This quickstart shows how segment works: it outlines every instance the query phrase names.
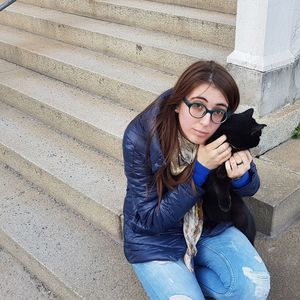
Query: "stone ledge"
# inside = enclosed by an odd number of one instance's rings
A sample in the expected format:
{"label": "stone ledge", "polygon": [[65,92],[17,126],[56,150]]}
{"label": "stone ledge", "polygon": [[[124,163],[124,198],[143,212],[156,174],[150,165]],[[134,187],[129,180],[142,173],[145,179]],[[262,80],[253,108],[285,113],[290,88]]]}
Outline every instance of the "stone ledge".
{"label": "stone ledge", "polygon": [[246,202],[255,217],[258,231],[268,235],[275,236],[288,226],[298,215],[300,212],[300,204],[299,200],[300,196],[300,174],[296,174],[282,167],[266,161],[262,159],[254,159],[257,166],[261,181],[261,185],[259,191],[252,197],[246,199]]}
{"label": "stone ledge", "polygon": [[286,141],[291,137],[292,133],[295,128],[299,123],[300,117],[300,99],[293,104],[289,104],[275,112],[274,112],[269,115],[262,118],[257,119],[258,123],[266,124],[267,126],[263,130],[260,143],[258,147],[254,151],[255,155],[260,155],[271,149],[272,149]]}

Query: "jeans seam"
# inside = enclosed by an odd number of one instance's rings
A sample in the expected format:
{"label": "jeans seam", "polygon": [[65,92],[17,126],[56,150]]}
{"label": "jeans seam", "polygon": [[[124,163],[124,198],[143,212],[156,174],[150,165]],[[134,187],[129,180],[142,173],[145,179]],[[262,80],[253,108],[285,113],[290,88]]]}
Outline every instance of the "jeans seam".
{"label": "jeans seam", "polygon": [[[228,289],[225,293],[219,293],[215,291],[203,284],[206,288],[214,292],[214,293],[226,296],[231,296],[232,294],[233,287],[236,282],[236,277],[233,271],[233,269],[229,261],[223,253],[220,253],[211,248],[203,243],[202,246],[205,247],[213,252],[219,256],[225,263],[229,271],[231,276],[231,280],[230,285]],[[215,270],[210,269],[213,271]],[[207,267],[206,265],[205,267]]]}

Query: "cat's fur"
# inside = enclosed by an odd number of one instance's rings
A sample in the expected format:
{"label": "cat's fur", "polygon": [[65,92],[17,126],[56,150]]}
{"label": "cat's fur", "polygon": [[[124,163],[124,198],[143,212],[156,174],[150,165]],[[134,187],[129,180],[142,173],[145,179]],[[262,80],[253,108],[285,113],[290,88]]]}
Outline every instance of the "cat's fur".
{"label": "cat's fur", "polygon": [[[224,163],[216,169],[212,170],[208,177],[204,186],[205,193],[202,206],[204,214],[204,225],[211,228],[220,222],[227,221],[231,221],[237,228],[243,232],[252,244],[254,244],[256,229],[255,222],[252,215],[241,197],[235,193],[231,184],[231,180],[227,175]],[[232,146],[232,153],[252,148],[258,145],[262,131],[262,128],[266,126],[265,124],[258,124],[252,116],[253,114],[253,109],[249,109],[244,112],[237,114],[233,114],[228,120],[221,125],[215,133],[206,143],[208,144],[222,135],[225,134],[227,138],[227,142]]]}

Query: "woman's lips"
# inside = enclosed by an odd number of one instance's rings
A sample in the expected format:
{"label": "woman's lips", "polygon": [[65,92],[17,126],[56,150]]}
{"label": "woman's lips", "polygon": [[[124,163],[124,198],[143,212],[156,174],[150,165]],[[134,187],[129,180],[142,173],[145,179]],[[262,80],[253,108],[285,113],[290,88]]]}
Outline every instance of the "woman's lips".
{"label": "woman's lips", "polygon": [[203,137],[208,135],[210,133],[199,130],[194,129],[194,130],[198,136],[199,136]]}

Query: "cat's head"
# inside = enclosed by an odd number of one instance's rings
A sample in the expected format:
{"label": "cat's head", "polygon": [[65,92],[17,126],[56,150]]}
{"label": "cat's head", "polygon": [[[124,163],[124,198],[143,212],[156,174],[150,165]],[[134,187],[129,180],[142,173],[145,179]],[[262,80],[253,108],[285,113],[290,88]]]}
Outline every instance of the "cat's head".
{"label": "cat's head", "polygon": [[214,134],[214,135],[210,137],[206,143],[207,144],[213,141],[221,136],[225,134],[227,138],[227,142],[233,147],[233,151],[237,151],[249,149],[257,146],[259,143],[262,130],[266,125],[264,124],[258,124],[253,117],[253,107],[241,113],[236,113],[231,115],[229,119],[220,126]]}

